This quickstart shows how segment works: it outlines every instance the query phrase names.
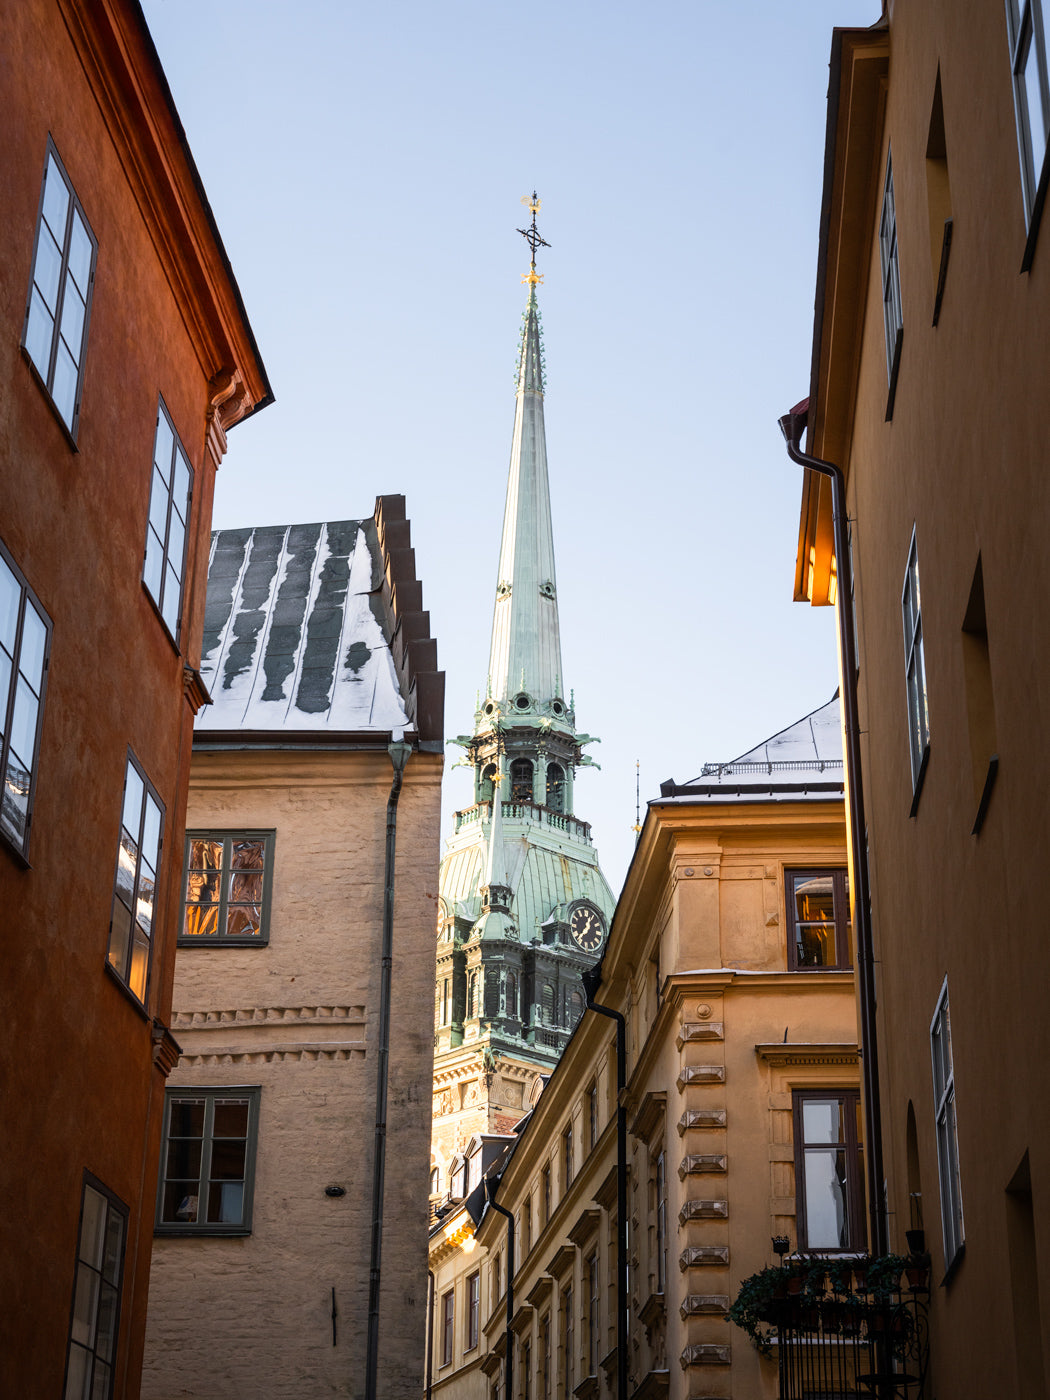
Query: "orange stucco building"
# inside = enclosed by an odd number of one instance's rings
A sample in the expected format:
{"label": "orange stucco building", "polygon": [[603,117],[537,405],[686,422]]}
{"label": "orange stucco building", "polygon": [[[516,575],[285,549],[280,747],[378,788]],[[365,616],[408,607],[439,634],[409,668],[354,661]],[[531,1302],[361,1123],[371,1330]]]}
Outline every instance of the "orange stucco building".
{"label": "orange stucco building", "polygon": [[0,980],[0,1096],[6,1126],[0,1156],[0,1189],[8,1203],[0,1230],[4,1306],[0,1329],[0,1392],[11,1395],[138,1395],[164,1078],[177,1056],[168,1024],[192,718],[204,695],[198,672],[213,486],[229,428],[272,398],[247,316],[139,6],[130,0],[4,0],[0,164],[0,385],[0,920],[3,930],[3,976]]}
{"label": "orange stucco building", "polygon": [[[1050,230],[1042,230],[1050,109],[1044,1],[942,5],[926,0],[895,0],[871,29],[834,32],[806,452],[844,472],[857,633],[856,656],[841,658],[844,687],[856,681],[871,897],[886,1226],[890,1246],[901,1250],[907,1228],[922,1225],[933,1265],[928,1395],[1044,1396],[1050,1353],[1046,1258],[1050,1257],[1050,1100],[1045,996],[1050,974],[1040,887],[1048,840],[1046,748],[1050,497],[1046,474],[1047,323],[1050,318]],[[848,572],[833,552],[830,485],[812,468],[804,476],[795,597],[849,608]]]}

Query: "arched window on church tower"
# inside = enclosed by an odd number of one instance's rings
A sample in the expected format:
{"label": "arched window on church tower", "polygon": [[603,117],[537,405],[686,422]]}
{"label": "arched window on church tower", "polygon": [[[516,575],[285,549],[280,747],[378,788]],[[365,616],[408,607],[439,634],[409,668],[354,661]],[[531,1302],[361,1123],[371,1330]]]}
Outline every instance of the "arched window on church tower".
{"label": "arched window on church tower", "polygon": [[583,1013],[584,1007],[584,999],[580,992],[573,990],[570,1000],[568,1026],[570,1029],[575,1027]]}
{"label": "arched window on church tower", "polygon": [[480,980],[477,970],[471,972],[469,977],[467,1015],[471,1018],[477,1017],[480,1013]]}
{"label": "arched window on church tower", "polygon": [[520,758],[514,760],[511,765],[511,801],[517,803],[531,803],[533,799],[533,765],[529,759]]}
{"label": "arched window on church tower", "polygon": [[565,773],[560,764],[550,763],[547,768],[546,805],[550,810],[563,813],[565,800]]}
{"label": "arched window on church tower", "polygon": [[494,782],[497,771],[495,764],[488,764],[484,769],[481,776],[478,795],[478,802],[492,802],[494,790]]}
{"label": "arched window on church tower", "polygon": [[555,996],[554,989],[549,983],[543,986],[541,1004],[543,1021],[549,1025],[555,1023]]}

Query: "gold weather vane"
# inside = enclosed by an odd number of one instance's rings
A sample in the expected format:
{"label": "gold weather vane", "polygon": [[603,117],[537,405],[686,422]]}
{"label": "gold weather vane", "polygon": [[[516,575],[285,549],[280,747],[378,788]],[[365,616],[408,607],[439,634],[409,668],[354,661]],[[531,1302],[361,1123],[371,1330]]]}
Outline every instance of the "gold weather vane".
{"label": "gold weather vane", "polygon": [[536,218],[542,203],[534,190],[531,197],[523,196],[521,202],[531,210],[531,225],[527,228],[517,230],[526,240],[530,247],[531,253],[531,260],[530,271],[522,276],[522,284],[527,283],[532,287],[543,281],[543,275],[536,272],[536,251],[539,246],[550,247],[548,243],[539,235],[536,224]]}

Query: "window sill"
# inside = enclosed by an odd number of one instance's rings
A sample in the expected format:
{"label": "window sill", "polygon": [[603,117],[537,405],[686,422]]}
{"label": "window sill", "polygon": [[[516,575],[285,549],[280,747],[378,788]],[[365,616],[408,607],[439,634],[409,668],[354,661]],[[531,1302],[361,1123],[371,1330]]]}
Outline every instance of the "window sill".
{"label": "window sill", "polygon": [[234,1226],[219,1228],[203,1228],[195,1226],[154,1225],[154,1238],[171,1237],[206,1239],[242,1238],[251,1236],[251,1226]]}
{"label": "window sill", "polygon": [[897,330],[889,379],[888,395],[885,416],[885,421],[888,422],[892,420],[897,389],[903,339],[903,326]]}
{"label": "window sill", "polygon": [[992,793],[996,781],[999,763],[998,755],[994,754],[990,758],[983,788],[977,811],[971,831],[971,836],[976,836],[980,833],[986,816]]}
{"label": "window sill", "polygon": [[[25,848],[20,847],[4,832],[0,829],[0,849],[4,849],[19,868],[25,870],[29,870],[33,868],[25,853]],[[28,847],[28,838],[25,846]]]}
{"label": "window sill", "polygon": [[1021,274],[1030,271],[1033,263],[1050,177],[1050,143],[1044,159],[1028,225],[1028,231],[1020,269]]}
{"label": "window sill", "polygon": [[268,937],[199,937],[186,936],[177,938],[176,943],[178,948],[206,947],[211,948],[234,947],[240,948],[259,947],[267,947],[269,942]]}
{"label": "window sill", "polygon": [[148,1023],[153,1023],[147,1007],[127,985],[123,979],[107,960],[104,965],[106,974],[123,996],[131,1005],[136,1012]]}
{"label": "window sill", "polygon": [[939,318],[945,286],[953,234],[953,219],[950,217],[945,220],[940,261],[932,322],[933,328],[938,325]]}
{"label": "window sill", "polygon": [[965,1240],[958,1248],[946,1268],[939,1287],[945,1288],[949,1287],[953,1281],[965,1257]]}
{"label": "window sill", "polygon": [[916,816],[927,770],[931,746],[927,743],[923,751],[918,771],[915,777],[913,789],[913,796],[909,812],[909,819]]}

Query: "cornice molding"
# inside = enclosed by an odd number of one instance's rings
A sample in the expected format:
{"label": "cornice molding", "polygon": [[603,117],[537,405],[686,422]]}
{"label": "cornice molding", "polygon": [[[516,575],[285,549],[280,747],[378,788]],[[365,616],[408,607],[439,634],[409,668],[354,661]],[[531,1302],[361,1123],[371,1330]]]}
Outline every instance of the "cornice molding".
{"label": "cornice molding", "polygon": [[806,1066],[846,1066],[857,1065],[859,1061],[859,1052],[857,1043],[766,1043],[754,1045],[756,1054],[775,1068]]}

